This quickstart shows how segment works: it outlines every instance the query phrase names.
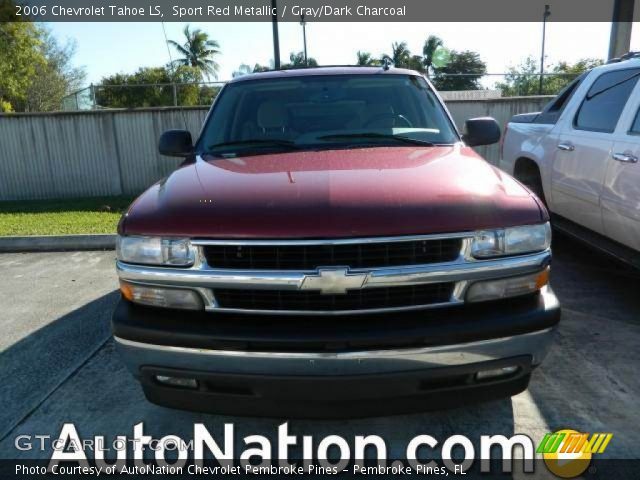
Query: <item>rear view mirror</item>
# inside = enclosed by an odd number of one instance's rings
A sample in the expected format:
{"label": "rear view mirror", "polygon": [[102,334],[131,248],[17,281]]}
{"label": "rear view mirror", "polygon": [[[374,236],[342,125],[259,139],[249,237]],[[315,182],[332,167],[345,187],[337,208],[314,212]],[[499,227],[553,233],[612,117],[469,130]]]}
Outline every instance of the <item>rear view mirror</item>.
{"label": "rear view mirror", "polygon": [[167,130],[160,137],[158,146],[160,154],[169,156],[184,157],[191,155],[193,152],[193,146],[191,134],[189,131],[183,130]]}
{"label": "rear view mirror", "polygon": [[468,146],[475,146],[488,145],[496,143],[500,140],[501,134],[500,128],[496,120],[490,117],[483,117],[470,119],[465,122],[465,132],[463,136],[463,139]]}

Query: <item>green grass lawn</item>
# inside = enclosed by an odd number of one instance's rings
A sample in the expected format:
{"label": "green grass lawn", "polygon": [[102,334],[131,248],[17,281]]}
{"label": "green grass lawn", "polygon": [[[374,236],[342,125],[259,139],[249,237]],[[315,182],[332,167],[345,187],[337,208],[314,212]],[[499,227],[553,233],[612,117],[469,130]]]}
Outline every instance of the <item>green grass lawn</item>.
{"label": "green grass lawn", "polygon": [[21,201],[0,202],[0,236],[49,235],[82,234],[115,233],[117,224],[121,215],[127,208],[134,197],[95,197],[93,198],[84,198],[49,200]]}

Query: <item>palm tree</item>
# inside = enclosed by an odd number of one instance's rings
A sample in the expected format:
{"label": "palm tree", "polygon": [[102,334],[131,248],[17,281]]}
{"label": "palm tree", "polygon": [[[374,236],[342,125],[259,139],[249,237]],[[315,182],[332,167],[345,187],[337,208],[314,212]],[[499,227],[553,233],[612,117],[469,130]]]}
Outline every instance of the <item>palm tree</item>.
{"label": "palm tree", "polygon": [[357,54],[357,65],[362,66],[371,66],[378,65],[379,61],[378,60],[373,58],[371,54],[368,52],[364,52],[358,51]]}
{"label": "palm tree", "polygon": [[254,64],[253,71],[254,73],[259,72],[263,72],[270,71],[275,69],[273,59],[271,59],[270,62],[270,66],[262,65],[258,63]]}
{"label": "palm tree", "polygon": [[238,69],[232,72],[232,78],[234,78],[238,77],[252,73],[252,71],[254,71],[249,65],[242,63],[238,68]]}
{"label": "palm tree", "polygon": [[183,31],[186,42],[182,45],[175,41],[169,39],[168,43],[176,49],[183,57],[173,62],[178,65],[185,65],[193,67],[199,71],[201,76],[212,77],[217,79],[217,74],[219,70],[219,65],[213,58],[220,54],[220,46],[218,42],[209,38],[208,34],[199,29],[191,31],[189,25],[186,25]]}
{"label": "palm tree", "polygon": [[413,56],[409,57],[407,65],[404,67],[406,68],[417,71],[423,73],[425,72],[425,68],[423,62],[424,61],[422,56],[418,55],[411,55]]}
{"label": "palm tree", "polygon": [[392,54],[390,55],[385,54],[382,58],[384,60],[386,59],[392,62],[395,67],[401,68],[405,68],[410,66],[411,62],[411,54],[409,50],[406,42],[393,42],[392,45]]}
{"label": "palm tree", "polygon": [[314,67],[318,67],[318,62],[312,57],[308,57],[306,61],[305,60],[304,52],[290,52],[290,63],[282,65],[282,69],[293,68]]}
{"label": "palm tree", "polygon": [[433,68],[433,61],[436,50],[443,46],[443,41],[438,36],[430,35],[425,42],[423,48],[423,63],[428,77]]}

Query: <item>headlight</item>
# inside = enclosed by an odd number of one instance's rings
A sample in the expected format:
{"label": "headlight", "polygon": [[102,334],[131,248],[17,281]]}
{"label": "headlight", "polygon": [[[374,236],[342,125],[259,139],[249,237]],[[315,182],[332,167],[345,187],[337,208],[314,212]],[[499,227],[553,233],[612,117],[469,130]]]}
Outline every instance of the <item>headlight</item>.
{"label": "headlight", "polygon": [[509,228],[478,232],[474,238],[471,251],[473,257],[478,258],[486,258],[513,255],[543,251],[549,248],[551,241],[551,230],[549,222],[543,224],[513,227]]}
{"label": "headlight", "polygon": [[195,260],[195,250],[191,245],[189,239],[165,239],[158,237],[128,236],[117,236],[116,252],[118,260],[129,263],[156,265],[179,266],[192,266]]}

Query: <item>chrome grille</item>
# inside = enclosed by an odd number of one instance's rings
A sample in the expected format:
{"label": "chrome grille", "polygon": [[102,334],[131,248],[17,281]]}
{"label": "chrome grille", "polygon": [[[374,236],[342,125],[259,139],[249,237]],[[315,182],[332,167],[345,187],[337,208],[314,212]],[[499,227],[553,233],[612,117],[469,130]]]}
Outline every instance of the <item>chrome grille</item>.
{"label": "chrome grille", "polygon": [[453,282],[382,288],[376,288],[356,290],[350,290],[345,294],[323,295],[318,291],[265,290],[245,289],[214,289],[214,294],[218,307],[228,309],[275,311],[321,311],[364,310],[424,306],[447,302],[451,300],[454,286]]}
{"label": "chrome grille", "polygon": [[301,244],[283,245],[253,245],[249,242],[245,245],[203,245],[203,252],[209,266],[217,268],[242,269],[292,270],[314,270],[319,267],[346,266],[353,269],[362,268],[375,268],[426,264],[455,261],[460,253],[462,242],[461,238],[445,238],[443,239],[434,239],[372,243]]}

